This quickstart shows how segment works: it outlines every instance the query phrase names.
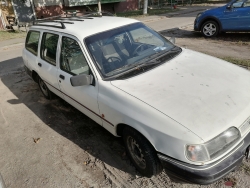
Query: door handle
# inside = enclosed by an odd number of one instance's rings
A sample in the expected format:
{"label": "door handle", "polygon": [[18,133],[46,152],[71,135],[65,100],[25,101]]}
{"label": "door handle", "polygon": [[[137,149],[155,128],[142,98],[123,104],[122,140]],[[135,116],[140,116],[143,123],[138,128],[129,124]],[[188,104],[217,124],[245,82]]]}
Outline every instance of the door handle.
{"label": "door handle", "polygon": [[38,63],[38,66],[42,67],[42,64],[40,63]]}
{"label": "door handle", "polygon": [[59,75],[60,78],[64,80],[65,78],[65,76],[61,75]]}

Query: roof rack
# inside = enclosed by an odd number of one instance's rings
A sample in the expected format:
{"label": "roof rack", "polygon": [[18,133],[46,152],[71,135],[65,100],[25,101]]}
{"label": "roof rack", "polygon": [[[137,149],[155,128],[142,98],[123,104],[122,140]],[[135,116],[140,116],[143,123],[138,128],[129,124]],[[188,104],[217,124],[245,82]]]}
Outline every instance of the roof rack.
{"label": "roof rack", "polygon": [[63,18],[58,18],[55,20],[62,20],[75,21],[84,21],[84,19],[72,18],[74,17],[70,18],[72,17],[61,17]]}
{"label": "roof rack", "polygon": [[[40,20],[36,21],[33,21],[33,26],[43,26],[52,27],[64,29],[66,28],[64,24],[66,23],[67,24],[75,24],[72,22],[63,21],[49,20]],[[50,23],[49,22],[55,23],[59,23],[62,25],[60,26],[55,25],[41,24],[42,23]]]}
{"label": "roof rack", "polygon": [[[44,26],[58,28],[63,29],[67,28],[65,26],[65,24],[74,24],[74,22],[69,22],[72,21],[84,21],[84,19],[93,19],[93,17],[101,17],[104,15],[110,16],[114,16],[112,13],[103,11],[101,12],[91,12],[87,14],[79,16],[74,15],[70,14],[63,14],[56,16],[49,17],[41,19],[36,19],[38,20],[33,21],[33,26]],[[56,25],[42,24],[43,23],[47,23],[50,22],[54,23],[58,23],[62,24],[60,26]],[[71,17],[68,17],[69,16]]]}

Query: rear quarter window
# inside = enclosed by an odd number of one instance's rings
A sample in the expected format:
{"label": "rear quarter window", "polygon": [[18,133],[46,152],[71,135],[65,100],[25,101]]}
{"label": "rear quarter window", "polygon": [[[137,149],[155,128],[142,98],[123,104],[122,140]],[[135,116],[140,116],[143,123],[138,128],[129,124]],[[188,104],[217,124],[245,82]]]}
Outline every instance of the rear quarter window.
{"label": "rear quarter window", "polygon": [[25,46],[26,49],[35,55],[37,55],[38,49],[39,40],[40,36],[40,32],[36,31],[29,31],[27,35]]}

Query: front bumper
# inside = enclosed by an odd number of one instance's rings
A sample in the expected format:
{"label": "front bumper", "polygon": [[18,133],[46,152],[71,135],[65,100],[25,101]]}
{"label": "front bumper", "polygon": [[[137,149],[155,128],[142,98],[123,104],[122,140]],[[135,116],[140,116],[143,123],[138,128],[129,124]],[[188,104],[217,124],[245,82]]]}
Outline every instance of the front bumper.
{"label": "front bumper", "polygon": [[188,182],[199,184],[210,184],[222,178],[235,169],[241,164],[244,157],[245,157],[246,151],[250,144],[250,133],[248,133],[248,134],[241,143],[241,146],[239,147],[231,153],[224,159],[218,163],[219,162],[216,162],[211,164],[200,166],[190,164],[181,162],[163,155],[164,154],[158,153],[158,157],[159,157],[167,173],[171,176],[173,176]]}
{"label": "front bumper", "polygon": [[200,31],[199,26],[197,22],[197,19],[195,19],[194,24],[194,31]]}

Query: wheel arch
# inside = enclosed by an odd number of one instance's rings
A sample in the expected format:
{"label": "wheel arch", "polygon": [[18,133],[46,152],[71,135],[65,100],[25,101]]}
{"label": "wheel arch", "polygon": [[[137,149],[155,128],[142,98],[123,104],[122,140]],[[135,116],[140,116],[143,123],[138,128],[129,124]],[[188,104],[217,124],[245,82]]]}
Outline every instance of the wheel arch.
{"label": "wheel arch", "polygon": [[151,140],[146,137],[148,136],[144,136],[146,135],[141,132],[143,131],[141,131],[136,128],[126,124],[122,123],[121,123],[117,125],[116,128],[116,133],[117,135],[122,137],[122,134],[125,127],[129,127],[135,130],[139,133],[149,142],[156,152],[157,152],[155,145],[150,141]]}
{"label": "wheel arch", "polygon": [[222,26],[220,20],[218,18],[214,17],[210,16],[212,17],[207,17],[200,22],[199,29],[201,32],[201,29],[204,23],[208,21],[214,21],[218,24],[219,28],[219,32],[221,32],[222,28]]}
{"label": "wheel arch", "polygon": [[31,75],[33,79],[37,84],[38,82],[38,78],[39,76],[37,72],[33,70],[32,73],[32,75]]}

